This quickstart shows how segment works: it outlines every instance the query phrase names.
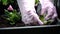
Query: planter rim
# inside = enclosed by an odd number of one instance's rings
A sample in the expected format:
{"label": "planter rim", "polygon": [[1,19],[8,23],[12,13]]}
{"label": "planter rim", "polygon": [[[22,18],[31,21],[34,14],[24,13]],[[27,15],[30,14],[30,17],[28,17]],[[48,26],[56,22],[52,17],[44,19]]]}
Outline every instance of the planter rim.
{"label": "planter rim", "polygon": [[41,26],[29,26],[17,27],[12,27],[0,28],[0,30],[5,30],[16,29],[22,29],[33,28],[42,28],[53,27],[59,27],[60,25],[45,25]]}

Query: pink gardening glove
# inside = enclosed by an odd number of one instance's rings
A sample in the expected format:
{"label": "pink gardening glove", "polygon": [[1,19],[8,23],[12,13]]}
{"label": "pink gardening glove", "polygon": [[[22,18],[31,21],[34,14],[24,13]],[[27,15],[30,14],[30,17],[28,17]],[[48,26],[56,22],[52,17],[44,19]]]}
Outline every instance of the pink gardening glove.
{"label": "pink gardening glove", "polygon": [[39,0],[42,7],[41,11],[41,15],[48,14],[45,16],[45,20],[47,20],[51,18],[52,19],[53,19],[57,17],[57,14],[56,9],[54,5],[51,1],[52,0]]}
{"label": "pink gardening glove", "polygon": [[35,5],[35,0],[17,0],[21,13],[22,17],[22,21],[26,24],[35,23],[40,23],[38,24],[43,25],[43,23],[39,18],[39,17],[36,12],[34,7]]}

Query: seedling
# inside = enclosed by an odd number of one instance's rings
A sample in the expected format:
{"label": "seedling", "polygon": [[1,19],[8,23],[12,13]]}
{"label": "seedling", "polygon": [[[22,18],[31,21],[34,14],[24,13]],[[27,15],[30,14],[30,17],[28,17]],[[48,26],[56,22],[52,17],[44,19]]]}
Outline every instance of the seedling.
{"label": "seedling", "polygon": [[7,10],[5,10],[5,12],[6,18],[5,16],[6,20],[10,21],[10,24],[13,25],[19,20],[21,19],[21,15],[17,13],[19,12],[15,11],[17,10],[13,10],[12,12],[10,12]]}

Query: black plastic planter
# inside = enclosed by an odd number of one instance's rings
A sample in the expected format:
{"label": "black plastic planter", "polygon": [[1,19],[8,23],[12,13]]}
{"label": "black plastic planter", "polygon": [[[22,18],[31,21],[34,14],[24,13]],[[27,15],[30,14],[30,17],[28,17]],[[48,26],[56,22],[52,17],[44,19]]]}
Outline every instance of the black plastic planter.
{"label": "black plastic planter", "polygon": [[49,33],[53,34],[51,33],[56,34],[54,33],[60,34],[60,25],[45,25],[43,26],[31,26],[19,27],[12,27],[4,28],[0,28],[0,32],[3,33],[3,32],[8,33],[6,32],[13,33],[20,33],[18,34],[23,33],[25,33],[26,34],[27,32],[32,33],[36,34],[34,33],[44,34],[42,33],[47,34],[51,34]]}

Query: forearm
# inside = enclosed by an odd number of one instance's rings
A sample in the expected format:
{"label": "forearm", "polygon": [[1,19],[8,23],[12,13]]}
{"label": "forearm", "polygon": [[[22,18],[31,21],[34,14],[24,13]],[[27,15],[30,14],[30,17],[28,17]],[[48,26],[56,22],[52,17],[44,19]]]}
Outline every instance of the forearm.
{"label": "forearm", "polygon": [[24,12],[22,11],[26,11],[33,10],[35,2],[35,0],[17,0],[20,10],[20,11]]}

